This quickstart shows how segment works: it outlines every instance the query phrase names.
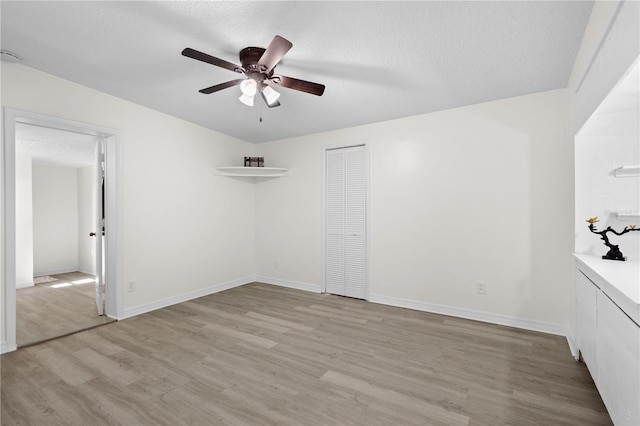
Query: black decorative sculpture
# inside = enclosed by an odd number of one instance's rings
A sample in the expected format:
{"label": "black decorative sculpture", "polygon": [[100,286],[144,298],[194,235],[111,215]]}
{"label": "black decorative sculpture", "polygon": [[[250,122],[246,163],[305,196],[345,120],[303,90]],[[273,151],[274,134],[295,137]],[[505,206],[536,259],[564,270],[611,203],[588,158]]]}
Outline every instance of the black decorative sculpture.
{"label": "black decorative sculpture", "polygon": [[609,247],[609,251],[604,255],[603,254],[602,259],[616,260],[625,262],[626,258],[619,249],[619,246],[611,244],[606,234],[609,232],[615,233],[613,234],[620,236],[626,233],[634,231],[640,231],[640,228],[636,228],[636,225],[631,225],[627,226],[620,232],[615,231],[614,229],[609,226],[603,231],[596,231],[595,223],[599,221],[597,217],[586,220],[589,224],[589,229],[592,233],[600,235],[601,238],[606,246]]}

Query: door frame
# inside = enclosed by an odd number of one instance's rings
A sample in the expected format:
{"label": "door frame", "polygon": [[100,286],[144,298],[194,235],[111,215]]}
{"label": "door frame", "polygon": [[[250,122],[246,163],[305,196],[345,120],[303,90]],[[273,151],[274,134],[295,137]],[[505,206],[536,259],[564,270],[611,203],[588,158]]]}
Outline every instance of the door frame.
{"label": "door frame", "polygon": [[15,122],[22,122],[92,135],[105,138],[105,183],[106,221],[105,226],[109,231],[105,237],[105,275],[110,279],[106,289],[105,314],[111,318],[118,319],[122,317],[123,307],[123,256],[121,232],[118,226],[121,222],[119,170],[117,166],[120,158],[119,142],[122,138],[122,132],[116,129],[12,108],[3,107],[3,128],[2,158],[4,172],[2,178],[3,200],[3,214],[2,233],[4,241],[2,256],[3,273],[2,275],[3,289],[1,312],[4,328],[4,338],[1,344],[1,353],[17,350],[16,339],[16,243],[15,222],[16,218],[15,163]]}
{"label": "door frame", "polygon": [[326,144],[322,146],[322,226],[323,233],[322,268],[322,276],[321,293],[326,293],[326,270],[327,266],[326,262],[327,238],[327,170],[326,157],[327,151],[332,150],[360,146],[364,146],[365,150],[365,211],[365,260],[366,266],[365,279],[366,283],[365,287],[365,300],[370,300],[371,295],[370,292],[371,287],[370,272],[370,238],[371,234],[370,209],[371,202],[370,191],[370,143],[368,139],[361,139],[348,142],[341,142]]}

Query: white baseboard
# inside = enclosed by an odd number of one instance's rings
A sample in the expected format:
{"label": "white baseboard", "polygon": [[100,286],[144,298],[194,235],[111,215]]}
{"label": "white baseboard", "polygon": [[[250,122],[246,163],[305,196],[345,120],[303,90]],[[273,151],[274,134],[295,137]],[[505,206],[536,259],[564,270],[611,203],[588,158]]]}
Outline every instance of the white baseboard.
{"label": "white baseboard", "polygon": [[91,275],[92,275],[96,276],[95,269],[91,269],[87,268],[78,267],[77,271]]}
{"label": "white baseboard", "polygon": [[254,281],[258,282],[275,285],[288,288],[319,293],[321,293],[321,286],[317,284],[306,283],[293,281],[283,280],[282,279],[264,276],[256,276]]}
{"label": "white baseboard", "polygon": [[572,333],[568,330],[567,329],[566,339],[567,337],[567,342],[569,346],[572,355],[578,362],[579,360],[580,355],[579,354],[579,350],[574,337]]}
{"label": "white baseboard", "polygon": [[369,300],[371,302],[417,310],[473,320],[507,326],[562,336],[567,336],[568,332],[567,328],[561,325],[537,320],[515,317],[499,314],[445,305],[435,304],[375,294],[371,294]]}
{"label": "white baseboard", "polygon": [[0,354],[3,354],[17,350],[17,345],[7,345],[5,341],[2,341],[0,345]]}
{"label": "white baseboard", "polygon": [[74,272],[78,271],[78,267],[76,266],[69,266],[71,267],[61,268],[50,269],[48,270],[34,271],[34,276],[36,277],[66,273]]}
{"label": "white baseboard", "polygon": [[170,306],[176,304],[191,300],[250,283],[255,281],[255,277],[250,276],[215,285],[198,290],[174,296],[164,299],[130,308],[124,309],[121,316],[116,319],[121,320]]}
{"label": "white baseboard", "polygon": [[18,289],[26,288],[35,286],[34,282],[32,281],[29,281],[21,283],[16,283],[16,284],[15,288]]}
{"label": "white baseboard", "polygon": [[[572,354],[576,356],[576,351],[574,341],[567,328],[559,324],[524,318],[515,317],[483,311],[479,311],[446,305],[435,304],[377,294],[370,294],[369,300],[370,302],[434,313],[500,325],[510,326],[527,330],[541,332],[566,337]],[[294,289],[322,293],[321,285],[298,282],[263,276],[256,276],[255,281]]]}

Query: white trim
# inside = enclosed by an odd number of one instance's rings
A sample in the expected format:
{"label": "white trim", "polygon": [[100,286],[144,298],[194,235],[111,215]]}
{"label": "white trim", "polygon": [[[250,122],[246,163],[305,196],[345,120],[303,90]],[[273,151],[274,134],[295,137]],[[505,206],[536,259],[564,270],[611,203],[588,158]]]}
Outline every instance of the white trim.
{"label": "white trim", "polygon": [[11,345],[7,345],[6,342],[3,341],[0,345],[0,354],[4,354],[10,352],[16,351],[17,350],[17,346],[15,344]]}
{"label": "white trim", "polygon": [[579,349],[577,345],[574,337],[570,330],[567,330],[566,335],[567,342],[571,353],[575,360],[579,362]]}
{"label": "white trim", "polygon": [[371,296],[370,291],[371,287],[370,276],[370,246],[371,234],[370,211],[371,201],[370,180],[371,144],[369,139],[360,139],[348,142],[344,142],[330,143],[322,145],[322,228],[323,236],[322,259],[322,280],[320,286],[320,293],[326,293],[326,239],[327,235],[326,184],[327,177],[326,170],[326,151],[357,146],[364,146],[366,159],[365,170],[365,228],[366,236],[365,240],[366,284],[366,295],[365,300],[369,300]]}
{"label": "white trim", "polygon": [[139,315],[167,307],[180,303],[206,296],[243,285],[256,281],[254,276],[249,276],[224,283],[185,293],[159,300],[154,302],[136,306],[131,308],[124,309],[121,316],[117,317],[118,320],[121,320]]}
{"label": "white trim", "polygon": [[3,354],[6,350],[15,350],[16,346],[16,263],[15,200],[16,196],[15,189],[15,120],[18,113],[16,110],[4,107],[3,112],[3,126],[4,130],[2,147],[3,151],[3,167],[4,171],[3,180],[3,197],[2,211],[4,220],[2,224],[3,230],[2,234],[4,240],[2,264],[4,272],[3,278],[4,290],[2,311],[3,315],[2,321],[6,340],[2,344]]}
{"label": "white trim", "polygon": [[57,268],[38,271],[34,271],[34,277],[46,276],[47,275],[52,275],[68,273],[79,271],[78,267],[76,266],[70,266],[72,267]]}
{"label": "white trim", "polygon": [[370,302],[434,313],[500,325],[502,325],[551,334],[555,335],[568,336],[568,331],[566,327],[559,324],[524,318],[515,317],[483,311],[479,311],[463,308],[445,305],[435,304],[375,294],[370,294]]}
{"label": "white trim", "polygon": [[293,281],[283,280],[278,278],[274,278],[265,276],[256,276],[255,279],[256,282],[275,285],[288,288],[317,293],[322,293],[323,291],[322,285],[316,284]]}
{"label": "white trim", "polygon": [[122,221],[122,202],[123,186],[120,178],[119,180],[122,161],[122,151],[119,147],[122,140],[122,131],[115,130],[109,134],[103,134],[106,138],[104,142],[105,166],[105,227],[107,231],[104,238],[105,253],[103,253],[106,263],[105,272],[106,276],[105,299],[105,314],[111,318],[118,318],[124,310],[124,274],[123,270],[124,260],[124,239],[119,225]]}
{"label": "white trim", "polygon": [[35,123],[57,129],[63,129],[98,136],[107,137],[106,152],[107,161],[111,160],[111,165],[107,164],[110,175],[106,182],[107,192],[107,226],[110,231],[105,239],[108,252],[107,259],[107,273],[111,278],[107,302],[107,316],[114,318],[122,311],[124,286],[122,279],[123,257],[122,237],[118,225],[121,219],[122,205],[121,201],[122,195],[121,184],[117,178],[118,171],[116,161],[120,161],[121,155],[117,142],[122,139],[122,132],[116,129],[66,119],[7,107],[3,107],[3,181],[3,211],[4,219],[2,224],[4,244],[2,261],[4,290],[2,318],[5,334],[4,348],[16,348],[16,288],[15,217],[15,122]]}
{"label": "white trim", "polygon": [[25,288],[34,287],[35,285],[34,281],[26,281],[28,282],[16,283],[16,289],[20,289]]}

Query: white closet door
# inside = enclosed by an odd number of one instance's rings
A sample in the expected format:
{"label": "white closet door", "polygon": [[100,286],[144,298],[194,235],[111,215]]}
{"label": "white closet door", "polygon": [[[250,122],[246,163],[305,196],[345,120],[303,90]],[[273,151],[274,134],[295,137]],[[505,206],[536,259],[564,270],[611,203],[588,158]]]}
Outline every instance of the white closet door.
{"label": "white closet door", "polygon": [[345,278],[345,173],[346,157],[344,149],[328,150],[326,154],[326,266],[326,291],[333,294],[346,295]]}
{"label": "white closet door", "polygon": [[345,255],[346,296],[361,298],[366,298],[366,229],[365,225],[366,217],[366,203],[365,194],[366,186],[365,175],[366,169],[365,146],[346,148],[346,166],[345,171],[346,181],[345,212],[346,232]]}
{"label": "white closet door", "polygon": [[326,163],[327,167],[326,198],[327,225],[326,246],[326,291],[330,293],[360,298],[367,298],[366,229],[366,146],[361,146],[327,150]]}

